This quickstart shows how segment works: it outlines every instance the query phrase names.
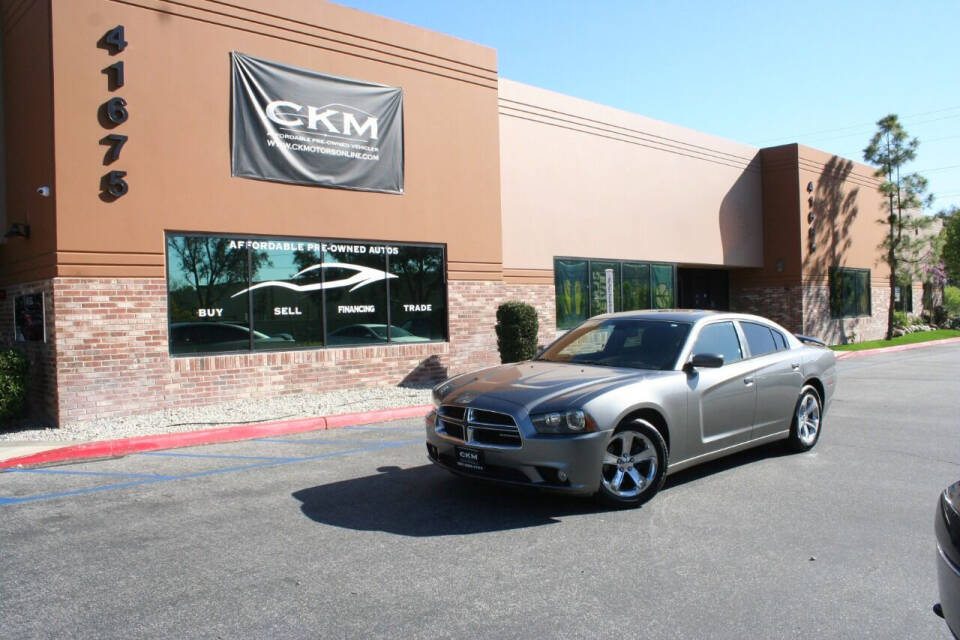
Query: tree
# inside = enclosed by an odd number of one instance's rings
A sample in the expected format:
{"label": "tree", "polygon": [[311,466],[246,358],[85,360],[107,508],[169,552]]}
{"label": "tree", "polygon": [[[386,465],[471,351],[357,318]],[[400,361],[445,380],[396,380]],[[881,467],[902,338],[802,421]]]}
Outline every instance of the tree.
{"label": "tree", "polygon": [[888,198],[889,213],[885,222],[890,231],[879,247],[885,251],[887,264],[890,270],[890,297],[886,338],[892,339],[894,319],[895,289],[898,284],[911,282],[920,271],[929,252],[924,252],[929,240],[919,232],[929,227],[931,220],[922,214],[922,210],[932,204],[933,196],[926,193],[928,181],[917,173],[901,174],[903,166],[915,159],[919,143],[918,139],[909,137],[895,114],[890,114],[877,122],[878,129],[863,152],[865,161],[878,166],[876,176],[885,178],[878,190]]}
{"label": "tree", "polygon": [[943,244],[941,255],[949,281],[955,284],[960,284],[960,207],[954,207],[949,211],[941,212],[940,216],[943,220]]}

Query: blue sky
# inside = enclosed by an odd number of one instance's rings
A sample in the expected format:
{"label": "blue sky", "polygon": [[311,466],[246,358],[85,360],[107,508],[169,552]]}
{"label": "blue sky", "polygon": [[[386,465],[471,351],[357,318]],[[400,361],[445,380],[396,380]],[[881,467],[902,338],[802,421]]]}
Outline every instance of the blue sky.
{"label": "blue sky", "polygon": [[891,1],[834,0],[799,3],[782,1],[618,0],[587,2],[530,0],[469,2],[430,0],[345,0],[342,4],[496,48],[502,77],[590,100],[757,146],[798,142],[859,161],[877,120],[889,113],[899,114],[909,133],[922,141],[912,169],[923,172],[937,198],[933,212],[960,203],[960,99],[960,2],[950,0]]}

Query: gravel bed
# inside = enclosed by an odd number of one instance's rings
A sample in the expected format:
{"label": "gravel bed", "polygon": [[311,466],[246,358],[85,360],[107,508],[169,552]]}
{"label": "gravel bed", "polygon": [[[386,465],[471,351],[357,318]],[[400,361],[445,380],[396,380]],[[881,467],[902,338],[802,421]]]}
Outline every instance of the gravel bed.
{"label": "gravel bed", "polygon": [[431,398],[430,388],[382,387],[329,392],[288,395],[272,398],[239,399],[226,403],[196,407],[175,408],[130,416],[108,418],[76,423],[65,429],[52,428],[47,425],[30,424],[15,426],[9,430],[0,430],[0,441],[88,441],[197,430],[287,419],[322,416],[430,404]]}

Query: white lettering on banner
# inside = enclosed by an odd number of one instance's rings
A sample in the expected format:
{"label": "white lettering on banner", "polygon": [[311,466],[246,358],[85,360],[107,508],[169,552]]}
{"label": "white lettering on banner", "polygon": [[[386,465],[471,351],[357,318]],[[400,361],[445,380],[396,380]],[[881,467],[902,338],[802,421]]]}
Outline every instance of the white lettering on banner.
{"label": "white lettering on banner", "polygon": [[303,315],[299,308],[300,307],[276,307],[272,310],[275,316],[280,316],[297,315],[295,316]]}
{"label": "white lettering on banner", "polygon": [[338,313],[344,314],[365,313],[375,313],[375,305],[342,305],[338,307]]}
{"label": "white lettering on banner", "polygon": [[268,118],[278,124],[290,126],[302,126],[303,122],[301,118],[283,118],[277,111],[278,108],[283,107],[291,108],[295,111],[300,111],[302,107],[292,102],[279,100],[270,102],[267,106],[265,111]]}
{"label": "white lettering on banner", "polygon": [[403,307],[405,312],[417,312],[432,311],[432,304],[404,304]]}
{"label": "white lettering on banner", "polygon": [[222,317],[223,308],[214,308],[212,309],[197,309],[198,317],[202,318],[207,317]]}
{"label": "white lettering on banner", "polygon": [[[347,105],[330,104],[321,107],[307,106],[307,117],[306,128],[316,131],[337,134],[363,136],[367,139],[378,139],[378,118]],[[270,101],[264,110],[267,118],[277,124],[289,127],[304,127],[304,119],[298,114],[304,110],[303,106],[293,102],[281,100]],[[342,106],[354,112],[362,113],[366,117],[362,124],[358,120],[355,113],[328,108],[335,106]],[[341,123],[340,128],[337,127],[337,122]]]}

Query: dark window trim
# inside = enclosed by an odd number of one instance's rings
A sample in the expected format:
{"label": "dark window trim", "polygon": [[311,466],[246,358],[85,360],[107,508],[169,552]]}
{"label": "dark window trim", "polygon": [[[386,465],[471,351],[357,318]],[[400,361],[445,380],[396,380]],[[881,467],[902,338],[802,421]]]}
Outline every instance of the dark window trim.
{"label": "dark window trim", "polygon": [[[167,229],[164,233],[164,248],[163,252],[166,290],[168,358],[212,357],[227,355],[314,351],[336,349],[359,349],[374,346],[398,347],[405,346],[449,343],[449,308],[447,243],[430,242],[367,240],[354,238],[334,237],[319,237],[289,234],[283,235],[224,233],[182,231]],[[286,240],[299,239],[330,243],[339,242],[350,242],[374,245],[415,247],[422,248],[436,248],[442,250],[442,274],[444,309],[443,338],[436,340],[426,340],[413,343],[405,343],[388,341],[381,344],[326,345],[326,300],[325,289],[322,297],[324,336],[324,346],[309,346],[278,349],[261,348],[256,350],[253,346],[253,304],[251,295],[248,306],[251,346],[247,349],[214,351],[208,352],[172,353],[170,345],[170,328],[172,321],[169,300],[170,266],[168,260],[168,241],[171,236],[182,237],[217,238],[244,240],[251,239],[274,240]],[[250,271],[251,249],[247,246],[247,286],[251,286]],[[389,319],[390,305],[390,290],[386,286],[386,300]],[[389,256],[385,264],[389,270]]]}
{"label": "dark window trim", "polygon": [[[872,297],[871,270],[863,268],[843,267],[830,267],[828,275],[828,302],[830,309],[831,318],[835,319],[868,317],[872,317]],[[835,275],[839,272],[844,272],[862,274],[866,274],[865,288],[867,300],[866,303],[867,308],[865,313],[854,313],[850,314],[842,312],[837,315],[833,301]]]}

